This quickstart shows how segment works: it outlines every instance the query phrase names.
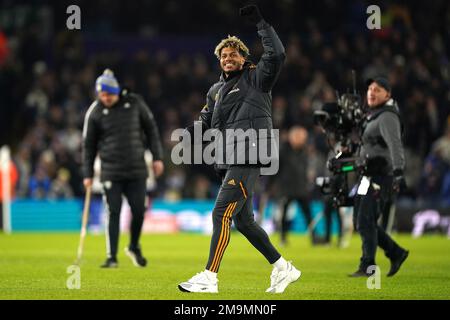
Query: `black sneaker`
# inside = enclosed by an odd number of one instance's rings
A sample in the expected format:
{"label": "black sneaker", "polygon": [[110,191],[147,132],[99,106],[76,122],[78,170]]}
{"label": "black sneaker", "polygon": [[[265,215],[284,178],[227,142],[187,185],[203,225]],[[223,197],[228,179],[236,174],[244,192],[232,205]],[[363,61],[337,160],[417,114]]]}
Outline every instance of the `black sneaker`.
{"label": "black sneaker", "polygon": [[362,277],[368,277],[372,275],[365,272],[362,270],[357,270],[357,271],[353,273],[348,275],[348,276],[353,278]]}
{"label": "black sneaker", "polygon": [[403,250],[403,251],[397,258],[393,259],[391,259],[391,267],[389,272],[386,276],[391,277],[395,275],[399,270],[401,266],[407,258],[409,254],[409,251],[405,250]]}
{"label": "black sneaker", "polygon": [[105,262],[99,267],[104,268],[116,268],[118,267],[118,263],[116,258],[107,258]]}
{"label": "black sneaker", "polygon": [[353,273],[348,275],[351,278],[357,278],[366,277],[366,278],[371,276],[376,272],[372,272],[370,273],[360,268],[354,272]]}
{"label": "black sneaker", "polygon": [[125,250],[126,255],[132,260],[133,264],[137,267],[145,267],[147,264],[147,260],[143,257],[140,249],[130,249],[128,246]]}

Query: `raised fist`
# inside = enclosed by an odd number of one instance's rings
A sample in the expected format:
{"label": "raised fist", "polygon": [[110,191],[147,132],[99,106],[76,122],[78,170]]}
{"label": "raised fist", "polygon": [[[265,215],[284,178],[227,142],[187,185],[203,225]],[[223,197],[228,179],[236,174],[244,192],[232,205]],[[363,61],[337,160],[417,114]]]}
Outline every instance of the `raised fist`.
{"label": "raised fist", "polygon": [[240,16],[245,17],[249,21],[252,23],[256,24],[262,20],[263,20],[263,18],[260,12],[258,7],[255,5],[249,5],[242,8],[240,8],[239,12]]}

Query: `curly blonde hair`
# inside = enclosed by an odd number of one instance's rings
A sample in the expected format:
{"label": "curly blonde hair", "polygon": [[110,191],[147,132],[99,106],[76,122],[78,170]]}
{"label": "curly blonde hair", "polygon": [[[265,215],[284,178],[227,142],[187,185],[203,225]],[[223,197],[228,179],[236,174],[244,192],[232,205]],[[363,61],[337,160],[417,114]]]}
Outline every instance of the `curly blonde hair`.
{"label": "curly blonde hair", "polygon": [[221,41],[216,47],[214,53],[218,59],[220,59],[220,55],[223,48],[227,47],[231,47],[237,49],[245,58],[250,55],[249,49],[248,48],[240,39],[235,36],[232,36],[228,35],[228,37],[222,40]]}

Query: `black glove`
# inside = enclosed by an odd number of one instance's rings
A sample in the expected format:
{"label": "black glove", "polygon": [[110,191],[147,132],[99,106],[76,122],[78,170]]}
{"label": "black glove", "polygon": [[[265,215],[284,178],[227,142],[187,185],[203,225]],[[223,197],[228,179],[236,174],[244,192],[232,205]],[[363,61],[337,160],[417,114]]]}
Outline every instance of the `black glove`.
{"label": "black glove", "polygon": [[255,5],[249,5],[242,8],[240,8],[239,12],[240,16],[247,18],[250,23],[256,24],[263,20],[263,18],[259,10],[259,8]]}
{"label": "black glove", "polygon": [[392,188],[395,193],[399,193],[399,192],[404,190],[407,188],[405,179],[403,175],[403,171],[398,169],[396,170],[394,170],[394,176],[393,181]]}

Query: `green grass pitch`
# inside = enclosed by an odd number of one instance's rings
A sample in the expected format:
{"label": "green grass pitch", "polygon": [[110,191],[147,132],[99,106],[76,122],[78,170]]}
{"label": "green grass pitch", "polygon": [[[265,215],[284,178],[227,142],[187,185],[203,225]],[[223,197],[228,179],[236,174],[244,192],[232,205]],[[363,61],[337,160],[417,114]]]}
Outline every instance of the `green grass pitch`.
{"label": "green grass pitch", "polygon": [[[69,290],[65,285],[68,278],[67,268],[74,262],[79,234],[0,234],[0,299],[216,299],[220,300],[235,299],[432,299],[450,299],[450,240],[440,236],[429,236],[414,240],[408,235],[395,236],[400,244],[410,250],[410,256],[396,276],[390,279],[385,276],[389,268],[389,260],[378,250],[377,261],[381,269],[381,289],[368,290],[365,278],[349,279],[347,274],[356,270],[360,253],[360,238],[354,235],[349,248],[341,249],[334,247],[311,247],[308,237],[297,235],[290,236],[290,245],[279,249],[285,258],[292,261],[303,273],[299,281],[290,285],[282,295],[267,295],[264,290],[268,287],[271,267],[261,255],[240,234],[233,232],[229,246],[223,259],[219,276],[219,294],[192,294],[179,292],[176,284],[187,279],[204,268],[209,250],[209,236],[196,234],[144,235],[142,239],[143,252],[150,262],[146,268],[135,268],[123,251],[128,239],[127,234],[121,237],[118,269],[103,270],[98,267],[104,261],[105,239],[99,235],[87,235],[84,256],[81,266],[81,288]],[[274,245],[278,243],[278,236],[273,236]]]}

